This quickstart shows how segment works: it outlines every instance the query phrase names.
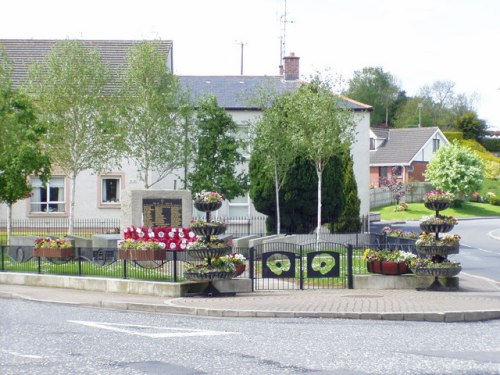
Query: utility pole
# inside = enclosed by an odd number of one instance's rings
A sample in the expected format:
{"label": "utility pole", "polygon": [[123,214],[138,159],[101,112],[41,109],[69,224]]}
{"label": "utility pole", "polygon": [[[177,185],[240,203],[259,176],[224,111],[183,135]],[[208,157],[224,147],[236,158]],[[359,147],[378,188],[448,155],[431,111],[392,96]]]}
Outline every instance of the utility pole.
{"label": "utility pole", "polygon": [[243,75],[244,57],[244,46],[247,44],[242,41],[238,42],[235,43],[240,44],[241,48],[240,66],[240,75]]}

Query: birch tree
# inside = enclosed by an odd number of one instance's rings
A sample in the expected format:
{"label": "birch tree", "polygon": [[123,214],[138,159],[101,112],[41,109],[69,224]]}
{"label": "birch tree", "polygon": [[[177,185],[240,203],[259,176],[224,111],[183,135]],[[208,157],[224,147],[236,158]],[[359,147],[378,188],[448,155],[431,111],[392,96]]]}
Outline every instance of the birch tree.
{"label": "birch tree", "polygon": [[185,143],[193,141],[190,135],[193,127],[191,119],[191,106],[188,102],[187,97],[182,91],[178,80],[167,68],[167,56],[159,51],[152,42],[144,42],[130,49],[128,56],[128,67],[122,79],[121,108],[121,123],[126,132],[126,155],[137,164],[139,171],[139,177],[144,185],[144,189],[148,189],[163,180],[176,169],[187,166],[191,158],[192,148]]}
{"label": "birch tree", "polygon": [[256,125],[256,137],[254,141],[254,147],[263,157],[265,161],[261,173],[267,173],[273,176],[274,181],[276,208],[276,221],[277,234],[281,234],[280,192],[289,171],[297,155],[298,155],[292,144],[290,137],[290,127],[285,109],[286,97],[287,93],[284,96],[275,98],[272,106],[264,110],[263,117]]}
{"label": "birch tree", "polygon": [[108,85],[110,76],[107,68],[102,62],[98,49],[85,46],[81,41],[67,40],[56,44],[44,61],[31,68],[29,87],[40,107],[41,117],[48,129],[45,144],[50,153],[54,166],[61,170],[71,181],[70,196],[68,233],[73,235],[74,229],[76,180],[79,174],[86,170],[100,171],[110,167],[119,155],[119,145],[121,138],[109,110],[110,99],[104,99],[106,86]]}
{"label": "birch tree", "polygon": [[343,147],[347,147],[353,143],[355,134],[355,123],[352,111],[348,107],[346,101],[332,92],[332,85],[330,81],[323,80],[318,76],[314,76],[310,83],[303,85],[287,99],[287,112],[289,116],[291,125],[290,138],[295,149],[314,165],[318,180],[317,189],[317,220],[316,239],[318,243],[320,238],[322,201],[321,197],[322,185],[322,178],[325,168],[334,155],[342,153]]}

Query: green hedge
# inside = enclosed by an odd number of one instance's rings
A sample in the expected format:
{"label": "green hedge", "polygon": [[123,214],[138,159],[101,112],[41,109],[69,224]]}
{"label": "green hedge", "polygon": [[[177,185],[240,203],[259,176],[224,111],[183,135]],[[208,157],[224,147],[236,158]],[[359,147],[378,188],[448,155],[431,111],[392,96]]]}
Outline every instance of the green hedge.
{"label": "green hedge", "polygon": [[488,151],[493,152],[500,152],[500,138],[481,138],[479,141]]}

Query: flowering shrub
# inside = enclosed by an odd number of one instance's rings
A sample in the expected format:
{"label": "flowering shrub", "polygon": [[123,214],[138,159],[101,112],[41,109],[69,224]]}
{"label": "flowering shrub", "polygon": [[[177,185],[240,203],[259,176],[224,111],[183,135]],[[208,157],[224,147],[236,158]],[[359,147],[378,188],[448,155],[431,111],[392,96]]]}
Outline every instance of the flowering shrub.
{"label": "flowering shrub", "polygon": [[393,229],[387,226],[381,230],[381,234],[384,234],[390,237],[406,238],[413,239],[418,237],[418,233],[413,232],[409,231],[404,231],[400,229]]}
{"label": "flowering shrub", "polygon": [[224,198],[223,195],[216,192],[202,191],[203,192],[196,193],[194,197],[194,203],[221,203]]}
{"label": "flowering shrub", "polygon": [[453,199],[453,195],[445,191],[441,190],[433,190],[426,193],[425,193],[423,198],[424,202],[446,202],[451,203]]}
{"label": "flowering shrub", "polygon": [[396,212],[400,212],[408,210],[409,207],[407,203],[405,202],[400,202],[398,206],[396,207],[394,211]]}
{"label": "flowering shrub", "polygon": [[420,224],[428,225],[441,224],[448,224],[457,225],[458,223],[456,219],[454,217],[450,216],[426,216],[428,217],[424,217],[420,220]]}
{"label": "flowering shrub", "polygon": [[71,241],[65,238],[55,238],[46,237],[42,238],[37,238],[35,241],[35,248],[70,248],[73,246],[72,245]]}
{"label": "flowering shrub", "polygon": [[363,259],[369,262],[378,261],[391,261],[399,263],[402,262],[407,262],[416,257],[416,255],[412,253],[399,250],[393,250],[395,251],[387,250],[373,250],[368,248],[364,251],[363,255]]}
{"label": "flowering shrub", "polygon": [[124,232],[124,239],[126,240],[143,241],[154,240],[154,242],[158,242],[162,248],[169,250],[186,250],[189,243],[195,241],[197,237],[189,228],[175,227],[157,227],[151,228],[130,226]]}
{"label": "flowering shrub", "polygon": [[435,236],[436,235],[432,233],[422,232],[419,237],[420,238],[416,241],[416,245],[425,246],[454,246],[458,244],[461,238],[458,234],[442,234],[438,240],[436,240]]}
{"label": "flowering shrub", "polygon": [[165,244],[156,240],[152,239],[144,240],[135,240],[129,238],[118,242],[118,248],[121,250],[150,250],[165,249]]}
{"label": "flowering shrub", "polygon": [[470,194],[470,199],[472,202],[476,202],[480,203],[483,202],[483,198],[479,192],[474,192]]}

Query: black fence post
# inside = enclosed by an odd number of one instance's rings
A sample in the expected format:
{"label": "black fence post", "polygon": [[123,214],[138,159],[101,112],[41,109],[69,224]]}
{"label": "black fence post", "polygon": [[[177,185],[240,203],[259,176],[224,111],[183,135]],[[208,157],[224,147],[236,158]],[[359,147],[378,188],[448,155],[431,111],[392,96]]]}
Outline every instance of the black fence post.
{"label": "black fence post", "polygon": [[2,245],[1,247],[0,245],[1,257],[1,271],[4,271],[5,270],[4,265],[4,248],[6,248]]}
{"label": "black fence post", "polygon": [[38,273],[40,274],[42,273],[41,266],[41,257],[37,257],[38,259],[37,258],[38,268]]}
{"label": "black fence post", "polygon": [[252,288],[252,292],[254,292],[254,251],[254,247],[250,247],[249,250],[249,277],[251,280]]}
{"label": "black fence post", "polygon": [[347,248],[347,273],[348,289],[353,289],[353,247],[350,243]]}
{"label": "black fence post", "polygon": [[177,251],[173,251],[173,274],[174,282],[176,282],[178,281],[177,268]]}
{"label": "black fence post", "polygon": [[303,261],[303,245],[300,245],[299,248],[299,280],[300,290],[303,290],[304,288],[304,280]]}
{"label": "black fence post", "polygon": [[78,272],[79,276],[82,276],[82,272],[81,255],[81,248],[79,247],[77,247],[77,256],[78,268]]}
{"label": "black fence post", "polygon": [[125,259],[123,259],[123,275],[124,279],[127,279],[127,260]]}

